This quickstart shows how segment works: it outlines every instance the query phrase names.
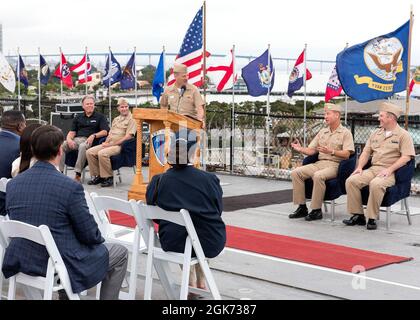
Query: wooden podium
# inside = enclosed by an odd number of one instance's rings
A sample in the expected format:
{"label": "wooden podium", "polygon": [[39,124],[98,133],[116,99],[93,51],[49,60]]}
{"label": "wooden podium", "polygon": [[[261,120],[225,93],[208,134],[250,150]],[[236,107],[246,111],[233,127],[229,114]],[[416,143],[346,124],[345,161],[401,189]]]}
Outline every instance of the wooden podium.
{"label": "wooden podium", "polygon": [[[137,124],[137,138],[136,161],[136,174],[132,185],[128,193],[128,199],[145,200],[146,189],[149,182],[154,175],[162,173],[169,169],[169,163],[162,165],[158,160],[153,147],[152,137],[155,132],[164,129],[165,134],[164,147],[165,160],[169,151],[170,135],[171,130],[175,132],[179,131],[179,127],[185,127],[188,129],[197,131],[197,146],[200,146],[200,137],[201,121],[164,109],[133,108],[133,117]],[[149,170],[148,181],[145,182],[142,172],[142,138],[143,122],[150,123],[149,150]],[[194,164],[195,168],[200,166],[200,147],[196,148],[196,155]]]}

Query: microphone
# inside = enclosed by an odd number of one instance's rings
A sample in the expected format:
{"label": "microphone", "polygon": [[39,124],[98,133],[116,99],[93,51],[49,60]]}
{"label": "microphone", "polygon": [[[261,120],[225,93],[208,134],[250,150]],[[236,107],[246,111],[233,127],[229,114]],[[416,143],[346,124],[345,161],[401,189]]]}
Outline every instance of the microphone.
{"label": "microphone", "polygon": [[181,88],[180,93],[180,97],[178,101],[177,110],[177,114],[179,111],[179,105],[182,98],[186,90],[186,86],[184,84]]}

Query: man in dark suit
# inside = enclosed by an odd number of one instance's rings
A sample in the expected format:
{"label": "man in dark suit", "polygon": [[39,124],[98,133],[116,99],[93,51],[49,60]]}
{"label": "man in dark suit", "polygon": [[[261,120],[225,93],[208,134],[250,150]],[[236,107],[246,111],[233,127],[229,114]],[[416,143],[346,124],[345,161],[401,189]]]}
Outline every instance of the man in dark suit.
{"label": "man in dark suit", "polygon": [[[25,118],[21,112],[19,111],[10,110],[3,113],[1,120],[0,143],[0,177],[11,178],[12,163],[20,154],[20,136],[26,126]],[[5,215],[5,194],[0,191],[0,215]]]}
{"label": "man in dark suit", "polygon": [[[33,167],[20,174],[8,183],[6,195],[6,211],[10,218],[37,226],[44,224],[49,227],[68,271],[73,291],[79,293],[94,286],[102,281],[100,298],[106,300],[118,298],[121,285],[126,273],[128,254],[126,247],[116,244],[103,244],[104,240],[93,217],[90,213],[85,199],[83,187],[78,183],[59,172],[58,167],[63,152],[61,147],[64,137],[60,129],[49,125],[45,125],[35,130],[32,135],[31,146],[35,157],[38,161]],[[13,239],[6,250],[2,270],[6,278],[14,275],[19,272],[31,275],[46,275],[48,255],[44,247],[23,239]]]}
{"label": "man in dark suit", "polygon": [[[206,258],[214,258],[223,250],[226,240],[226,228],[221,216],[223,210],[222,199],[222,191],[219,180],[216,175],[195,168],[192,164],[195,153],[196,137],[193,131],[183,136],[182,132],[172,139],[167,162],[173,167],[163,174],[154,176],[148,186],[146,193],[146,200],[148,205],[156,205],[168,211],[177,211],[184,209],[189,211]],[[159,236],[163,251],[184,252],[187,231],[184,227],[162,220],[159,224]],[[189,279],[190,285],[205,289],[204,277],[200,267],[196,265],[196,279],[194,279],[194,268],[191,268],[192,272]]]}

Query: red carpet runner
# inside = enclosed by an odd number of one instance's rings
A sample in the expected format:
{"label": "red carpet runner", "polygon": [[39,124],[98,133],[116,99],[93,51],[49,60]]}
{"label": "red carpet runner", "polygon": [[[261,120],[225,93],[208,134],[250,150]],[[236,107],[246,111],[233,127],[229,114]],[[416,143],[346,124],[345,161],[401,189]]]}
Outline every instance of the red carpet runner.
{"label": "red carpet runner", "polygon": [[[352,272],[352,268],[357,265],[363,266],[365,270],[369,270],[391,264],[404,262],[413,259],[410,258],[385,254],[321,242],[292,237],[269,233],[231,226],[226,226],[227,232],[227,247],[238,249],[242,250],[289,260],[297,261],[309,264],[350,272]],[[134,219],[126,215],[114,211],[110,213],[112,223],[133,228],[136,225]]]}

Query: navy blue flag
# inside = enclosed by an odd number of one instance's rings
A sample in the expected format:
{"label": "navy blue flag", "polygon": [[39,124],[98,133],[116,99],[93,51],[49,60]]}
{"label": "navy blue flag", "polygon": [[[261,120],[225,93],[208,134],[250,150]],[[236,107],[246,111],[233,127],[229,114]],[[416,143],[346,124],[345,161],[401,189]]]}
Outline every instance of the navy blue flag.
{"label": "navy blue flag", "polygon": [[19,54],[18,60],[19,58],[19,63],[17,63],[16,70],[16,80],[20,81],[25,87],[26,89],[28,86],[28,75],[26,70],[25,65],[21,56]]}
{"label": "navy blue flag", "polygon": [[133,53],[123,71],[123,72],[120,84],[121,85],[121,89],[125,90],[130,89],[135,89],[135,83],[136,79],[135,72],[135,53]]}
{"label": "navy blue flag", "polygon": [[245,82],[246,83],[249,95],[253,96],[257,96],[266,95],[269,89],[271,91],[273,87],[275,78],[275,71],[273,68],[273,63],[270,54],[270,62],[268,65],[268,50],[266,50],[261,56],[252,61],[242,69],[242,77]]}
{"label": "navy blue flag", "polygon": [[113,84],[118,82],[121,80],[122,76],[121,68],[119,63],[115,58],[112,53],[113,52],[110,52],[111,58],[111,66],[110,68],[109,58],[109,54],[106,63],[105,70],[105,74],[102,81],[104,86],[108,87]]}
{"label": "navy blue flag", "polygon": [[165,70],[164,69],[164,54],[162,51],[159,61],[155,74],[153,81],[152,89],[153,97],[154,95],[157,99],[158,104],[159,103],[160,97],[164,90],[164,83],[165,79],[164,74]]}
{"label": "navy blue flag", "polygon": [[374,38],[363,43],[355,45],[340,52],[337,56],[336,60],[338,77],[346,94],[359,102],[365,102],[389,97],[398,92],[404,91],[407,85],[408,57],[409,21],[393,32]]}
{"label": "navy blue flag", "polygon": [[48,65],[46,61],[42,55],[40,55],[40,80],[41,84],[46,85],[48,82],[50,75],[50,70]]}

